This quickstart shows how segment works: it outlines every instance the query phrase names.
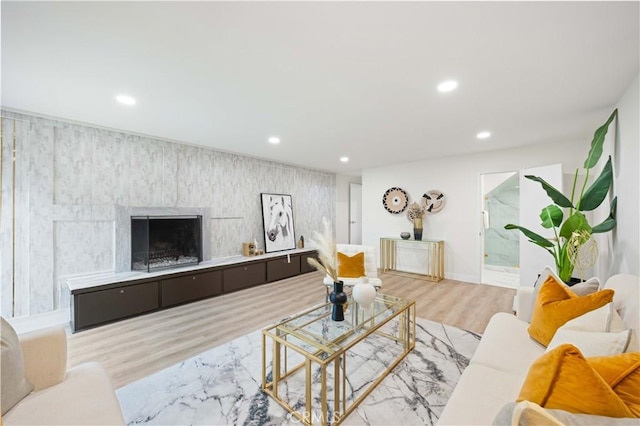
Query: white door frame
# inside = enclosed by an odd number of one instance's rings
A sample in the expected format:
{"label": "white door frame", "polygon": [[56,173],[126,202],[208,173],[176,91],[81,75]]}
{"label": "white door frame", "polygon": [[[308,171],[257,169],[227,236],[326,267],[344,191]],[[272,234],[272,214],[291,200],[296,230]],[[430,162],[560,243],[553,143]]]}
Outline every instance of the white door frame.
{"label": "white door frame", "polygon": [[362,244],[362,185],[357,183],[350,183],[349,192],[349,243],[360,245]]}

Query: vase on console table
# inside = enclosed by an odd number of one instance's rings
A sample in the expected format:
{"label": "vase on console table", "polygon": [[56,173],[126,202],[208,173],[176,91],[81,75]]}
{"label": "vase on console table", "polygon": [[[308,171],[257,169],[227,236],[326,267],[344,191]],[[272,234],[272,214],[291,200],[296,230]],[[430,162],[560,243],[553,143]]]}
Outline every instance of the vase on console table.
{"label": "vase on console table", "polygon": [[332,315],[331,317],[333,321],[344,321],[344,305],[347,301],[347,296],[343,289],[344,281],[334,282],[334,288],[332,293],[330,293],[329,298],[330,302],[333,304],[332,309]]}
{"label": "vase on console table", "polygon": [[423,221],[421,217],[419,218],[414,218],[413,221],[413,225],[414,239],[417,241],[421,241],[422,239],[423,225]]}

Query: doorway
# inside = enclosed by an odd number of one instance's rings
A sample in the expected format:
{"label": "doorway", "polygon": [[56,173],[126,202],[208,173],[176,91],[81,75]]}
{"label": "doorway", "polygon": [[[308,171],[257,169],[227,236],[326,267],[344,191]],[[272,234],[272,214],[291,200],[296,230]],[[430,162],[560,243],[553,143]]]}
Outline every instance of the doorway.
{"label": "doorway", "polygon": [[481,283],[513,288],[517,288],[520,282],[520,239],[518,233],[503,229],[507,223],[520,223],[520,197],[519,172],[515,172],[489,173],[481,175],[482,254]]}
{"label": "doorway", "polygon": [[362,184],[350,183],[349,200],[349,244],[362,245]]}

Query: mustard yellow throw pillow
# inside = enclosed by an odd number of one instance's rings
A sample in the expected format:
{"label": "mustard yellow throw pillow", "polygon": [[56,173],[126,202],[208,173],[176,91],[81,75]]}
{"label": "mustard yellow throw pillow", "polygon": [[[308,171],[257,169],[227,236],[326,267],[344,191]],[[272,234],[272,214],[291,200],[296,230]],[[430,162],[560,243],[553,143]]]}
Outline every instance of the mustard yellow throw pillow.
{"label": "mustard yellow throw pillow", "polygon": [[612,356],[586,358],[589,365],[595,370],[620,398],[624,402],[635,417],[640,417],[640,352],[624,353]]}
{"label": "mustard yellow throw pillow", "polygon": [[587,361],[575,346],[568,344],[564,344],[546,353],[536,360],[530,368],[517,400],[518,402],[528,400],[548,409],[558,409],[576,413],[588,414],[611,417],[635,417],[633,413],[603,378]]}
{"label": "mustard yellow throw pillow", "polygon": [[528,331],[532,338],[545,346],[549,344],[557,329],[568,321],[607,304],[613,300],[614,291],[610,289],[602,290],[585,296],[579,297],[566,286],[558,282],[551,276],[541,285],[535,303],[531,321]]}
{"label": "mustard yellow throw pillow", "polygon": [[357,278],[365,276],[364,252],[359,252],[352,256],[349,256],[343,253],[339,252],[337,253],[338,263],[338,276],[344,278]]}

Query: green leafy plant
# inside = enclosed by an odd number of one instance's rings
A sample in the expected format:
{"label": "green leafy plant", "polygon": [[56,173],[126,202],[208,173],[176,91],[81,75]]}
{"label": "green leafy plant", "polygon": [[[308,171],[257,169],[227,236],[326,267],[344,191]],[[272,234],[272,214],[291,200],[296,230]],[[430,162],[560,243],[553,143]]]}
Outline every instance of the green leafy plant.
{"label": "green leafy plant", "polygon": [[[539,183],[554,203],[543,208],[540,214],[541,224],[545,229],[553,229],[556,238],[548,239],[519,225],[509,224],[505,225],[505,229],[510,230],[516,229],[521,231],[530,241],[546,250],[554,257],[558,275],[561,279],[568,282],[573,272],[574,266],[570,261],[568,246],[571,236],[579,232],[581,235],[608,232],[616,227],[616,213],[617,197],[612,200],[610,206],[610,215],[601,223],[592,227],[583,212],[593,210],[600,206],[606,197],[612,185],[613,177],[612,166],[610,157],[596,180],[587,188],[591,169],[595,167],[602,155],[604,142],[609,126],[617,116],[617,108],[611,114],[607,121],[595,131],[590,150],[583,166],[586,171],[579,194],[576,199],[579,176],[577,168],[575,172],[570,199],[543,179],[530,174],[524,177]],[[583,241],[574,239],[572,241]]]}

